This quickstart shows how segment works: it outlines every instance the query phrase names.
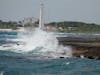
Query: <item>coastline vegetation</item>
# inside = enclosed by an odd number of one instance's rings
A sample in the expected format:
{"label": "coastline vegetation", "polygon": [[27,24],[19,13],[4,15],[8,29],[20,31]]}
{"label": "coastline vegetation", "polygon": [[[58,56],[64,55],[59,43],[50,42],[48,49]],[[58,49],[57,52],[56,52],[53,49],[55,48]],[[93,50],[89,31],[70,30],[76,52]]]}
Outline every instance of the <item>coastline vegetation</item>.
{"label": "coastline vegetation", "polygon": [[[52,22],[47,24],[48,26],[53,25],[51,26],[57,27],[59,32],[63,32],[72,33],[100,33],[100,25],[92,23],[91,24],[89,23],[80,22],[68,21],[64,21],[62,22]],[[62,29],[59,29],[60,26]]]}
{"label": "coastline vegetation", "polygon": [[16,22],[11,21],[7,22],[3,22],[5,21],[0,20],[0,29],[13,29],[13,30],[17,29],[18,25],[18,23]]}
{"label": "coastline vegetation", "polygon": [[[46,28],[48,26],[50,26],[56,29],[57,32],[61,32],[72,33],[100,33],[100,25],[92,23],[91,24],[89,23],[80,22],[70,21],[64,21],[62,22],[52,22],[45,24]],[[0,29],[11,29],[15,30],[19,28],[19,27],[23,27],[23,26],[21,23],[22,22],[12,22],[14,21],[5,22],[1,20],[0,21]],[[38,22],[35,22],[35,23],[33,24],[36,28],[38,24]],[[26,24],[26,26],[24,26],[25,27],[30,26],[30,24]]]}

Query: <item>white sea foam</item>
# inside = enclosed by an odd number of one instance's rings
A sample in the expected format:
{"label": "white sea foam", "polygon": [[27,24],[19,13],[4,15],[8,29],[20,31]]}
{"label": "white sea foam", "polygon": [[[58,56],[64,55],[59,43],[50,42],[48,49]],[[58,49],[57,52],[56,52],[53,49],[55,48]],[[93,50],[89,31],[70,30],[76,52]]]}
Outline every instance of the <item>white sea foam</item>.
{"label": "white sea foam", "polygon": [[4,75],[4,72],[2,71],[1,70],[0,75]]}
{"label": "white sea foam", "polygon": [[33,32],[34,31],[29,32],[31,31],[28,32],[27,30],[27,33],[21,33],[19,34],[17,39],[14,40],[13,38],[13,41],[18,41],[18,43],[16,44],[9,45],[9,44],[5,46],[3,46],[5,49],[6,51],[8,47],[9,50],[11,50],[15,52],[22,53],[27,53],[36,54],[34,53],[41,55],[47,56],[58,57],[68,57],[72,56],[71,47],[69,46],[64,47],[63,45],[59,45],[59,43],[57,39],[53,33],[49,33],[45,31],[38,29],[37,29]]}

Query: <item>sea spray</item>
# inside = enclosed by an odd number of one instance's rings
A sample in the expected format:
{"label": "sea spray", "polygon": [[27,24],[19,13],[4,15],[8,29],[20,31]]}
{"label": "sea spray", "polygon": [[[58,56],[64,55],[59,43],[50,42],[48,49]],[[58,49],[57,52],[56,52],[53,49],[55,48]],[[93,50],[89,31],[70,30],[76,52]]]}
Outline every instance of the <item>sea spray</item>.
{"label": "sea spray", "polygon": [[44,31],[45,28],[44,23],[43,16],[44,18],[43,14],[44,16],[44,5],[43,0],[41,0],[40,5],[40,12],[39,27],[33,32],[34,31],[30,31],[31,29],[29,31],[26,30],[27,33],[25,34],[21,34],[18,36],[18,40],[19,42],[15,46],[14,48],[16,49],[12,50],[16,52],[25,53],[34,54],[41,55],[49,57],[68,57],[72,56],[71,48],[66,46],[67,47],[65,47],[61,45],[59,45],[59,43],[57,39],[54,34],[53,34],[49,32]]}
{"label": "sea spray", "polygon": [[43,56],[56,58],[59,57],[71,57],[72,55],[72,50],[70,46],[67,46],[59,45],[59,43],[55,34],[56,33],[51,32],[47,32],[42,30],[38,28],[33,31],[27,30],[24,32],[22,32],[18,33],[16,40],[15,38],[13,39],[6,39],[17,43],[12,44],[14,43],[10,44],[12,43],[8,44],[5,44],[1,46],[0,47],[2,50],[8,51],[12,51],[18,53],[30,55],[31,55],[35,56],[33,55]]}
{"label": "sea spray", "polygon": [[24,43],[20,45],[20,44],[18,45],[20,46],[16,47],[16,52],[28,53],[42,55],[47,56],[60,57],[58,56],[68,57],[72,56],[71,47],[70,46],[66,46],[64,47],[63,45],[59,45],[59,43],[57,39],[53,33],[48,32],[38,29],[37,29],[33,32],[27,32],[27,34],[23,33],[25,34],[19,34],[18,39],[19,37],[20,43],[21,41]]}

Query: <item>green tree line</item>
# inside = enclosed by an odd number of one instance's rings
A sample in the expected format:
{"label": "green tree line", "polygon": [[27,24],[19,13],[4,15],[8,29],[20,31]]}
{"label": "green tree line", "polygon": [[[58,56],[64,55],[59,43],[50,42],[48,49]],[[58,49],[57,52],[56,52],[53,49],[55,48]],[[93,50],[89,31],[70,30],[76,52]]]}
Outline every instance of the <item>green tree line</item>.
{"label": "green tree line", "polygon": [[[89,33],[87,32],[96,33],[100,33],[100,25],[92,23],[76,22],[72,21],[65,21],[61,22],[52,22],[47,24],[48,27],[50,25],[58,28],[61,27],[63,28],[62,32],[85,32]],[[74,28],[76,29],[69,30],[70,27]]]}
{"label": "green tree line", "polygon": [[[100,25],[92,23],[76,22],[74,21],[65,21],[61,22],[51,22],[47,24],[44,25],[47,26],[52,26],[57,28],[59,32],[74,32],[78,33],[85,32],[83,33],[87,32],[85,33],[91,33],[89,32],[94,33],[100,33]],[[24,25],[19,25],[19,23],[17,22],[12,21],[6,22],[5,22],[1,20],[0,21],[0,28],[3,29],[7,28],[16,29],[21,26],[22,26]],[[36,21],[34,24],[36,28],[37,26],[39,22],[40,21]],[[64,30],[59,30],[59,27],[62,27],[63,29]],[[72,29],[70,29],[68,28],[72,27]],[[28,26],[30,26],[29,24]],[[74,28],[76,29],[73,29]]]}
{"label": "green tree line", "polygon": [[12,29],[16,29],[17,27],[17,22],[8,21],[10,22],[5,22],[1,20],[0,21],[0,28],[3,29],[8,29],[6,28],[10,29],[8,28]]}

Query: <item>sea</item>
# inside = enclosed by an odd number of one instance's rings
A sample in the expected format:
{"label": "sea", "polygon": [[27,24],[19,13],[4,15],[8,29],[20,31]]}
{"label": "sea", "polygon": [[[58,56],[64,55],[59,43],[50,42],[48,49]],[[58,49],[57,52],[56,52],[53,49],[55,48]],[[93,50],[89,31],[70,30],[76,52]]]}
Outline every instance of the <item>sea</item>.
{"label": "sea", "polygon": [[[14,52],[11,50],[3,50],[2,46],[5,47],[8,45],[6,44],[16,44],[17,42],[18,41],[8,40],[11,39],[16,39],[18,34],[18,32],[0,32],[0,47],[1,45],[0,50],[0,75],[100,75],[100,60],[84,58],[70,57],[72,58],[63,58],[51,59],[35,58],[35,56],[32,56],[30,57],[23,54],[18,53]],[[100,37],[100,35],[98,34],[92,35],[94,34],[87,34],[89,35],[85,34],[67,34],[61,33],[58,35],[63,35],[65,37],[86,37],[84,36],[89,37]]]}

